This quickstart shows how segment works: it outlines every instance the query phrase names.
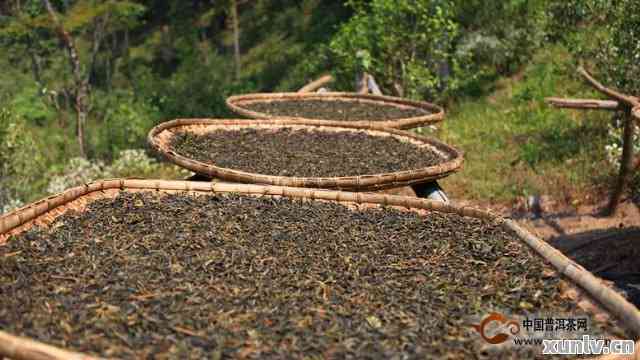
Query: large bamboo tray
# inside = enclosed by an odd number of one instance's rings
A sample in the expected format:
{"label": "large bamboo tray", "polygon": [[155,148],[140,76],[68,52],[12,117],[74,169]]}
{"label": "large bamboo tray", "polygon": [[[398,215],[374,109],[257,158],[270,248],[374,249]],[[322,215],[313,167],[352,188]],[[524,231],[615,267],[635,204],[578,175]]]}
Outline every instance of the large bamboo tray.
{"label": "large bamboo tray", "polygon": [[[400,129],[409,129],[437,123],[443,120],[445,114],[442,108],[434,104],[388,96],[340,92],[328,92],[326,93],[259,93],[231,96],[226,101],[227,107],[237,114],[251,118],[260,119],[285,120],[302,120],[321,125],[355,125],[373,127],[384,127]],[[258,102],[271,102],[294,99],[299,101],[312,100],[335,101],[350,101],[391,106],[401,108],[412,108],[424,111],[424,115],[420,116],[382,121],[344,121],[282,116],[276,116],[249,110],[245,105]]]}
{"label": "large bamboo tray", "polygon": [[[225,183],[124,179],[98,181],[70,189],[62,193],[43,199],[0,217],[0,246],[6,242],[10,236],[27,230],[36,225],[46,226],[68,210],[82,211],[88,203],[101,198],[113,198],[121,192],[150,191],[158,191],[167,193],[184,192],[204,194],[225,193],[237,193],[255,196],[285,197],[313,201],[326,201],[337,202],[350,206],[391,206],[400,207],[423,214],[433,211],[451,213],[494,221],[511,230],[538,255],[552,265],[556,270],[570,285],[581,288],[591,300],[597,302],[604,310],[618,319],[637,340],[640,333],[640,311],[620,295],[606,285],[602,281],[549,245],[518,226],[515,222],[475,208],[452,205],[423,199],[374,193],[357,193],[326,190]],[[19,360],[54,359],[95,359],[92,357],[47,345],[37,341],[15,336],[0,330],[0,359],[4,357]],[[607,356],[606,359],[637,359],[640,355],[636,346],[636,354],[630,357]]]}
{"label": "large bamboo tray", "polygon": [[[355,191],[378,190],[400,187],[432,181],[449,175],[459,170],[463,161],[463,156],[462,152],[437,140],[428,138],[404,131],[393,129],[373,129],[356,125],[330,126],[323,126],[303,121],[243,120],[179,119],[160,124],[152,129],[148,136],[148,141],[151,147],[175,164],[199,174],[234,182],[285,186],[351,190]],[[428,147],[442,156],[443,162],[434,166],[403,171],[375,174],[360,174],[352,176],[336,177],[292,177],[258,174],[216,166],[189,158],[174,151],[170,146],[172,138],[177,131],[189,131],[200,134],[220,129],[273,128],[283,127],[311,129],[324,132],[339,131],[365,131],[372,136],[393,136],[402,141],[410,142],[421,147]]]}

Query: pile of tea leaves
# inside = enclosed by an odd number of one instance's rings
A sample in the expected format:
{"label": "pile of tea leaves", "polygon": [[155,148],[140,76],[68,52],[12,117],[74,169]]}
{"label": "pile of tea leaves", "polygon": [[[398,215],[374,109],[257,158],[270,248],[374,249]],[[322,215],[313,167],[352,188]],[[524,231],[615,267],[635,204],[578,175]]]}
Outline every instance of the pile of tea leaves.
{"label": "pile of tea leaves", "polygon": [[267,114],[272,116],[305,118],[310,119],[345,121],[384,121],[402,119],[425,116],[432,113],[419,108],[409,107],[399,107],[391,104],[363,102],[344,100],[299,100],[282,100],[267,102],[254,102],[243,104],[242,107],[252,111]]}
{"label": "pile of tea leaves", "polygon": [[[201,195],[121,192],[116,198],[96,200],[82,212],[67,212],[46,228],[35,228],[9,239],[0,249],[0,329],[82,352],[125,358],[308,358],[471,358],[477,350],[479,336],[469,328],[468,317],[500,308],[503,313],[523,313],[523,309],[560,314],[579,312],[558,294],[558,278],[544,276],[544,263],[497,224],[451,214],[429,213],[426,217],[390,208],[352,210],[338,203],[300,201],[232,195]],[[518,360],[527,347],[515,347],[504,355]]]}
{"label": "pile of tea leaves", "polygon": [[276,129],[258,128],[250,128],[231,130],[217,130],[202,134],[185,131],[177,132],[172,138],[171,146],[177,153],[190,158],[222,167],[267,175],[307,177],[325,177],[365,175],[417,169],[436,165],[444,161],[443,157],[429,148],[420,147],[390,136],[372,136],[363,131],[344,131],[334,132],[282,127]]}

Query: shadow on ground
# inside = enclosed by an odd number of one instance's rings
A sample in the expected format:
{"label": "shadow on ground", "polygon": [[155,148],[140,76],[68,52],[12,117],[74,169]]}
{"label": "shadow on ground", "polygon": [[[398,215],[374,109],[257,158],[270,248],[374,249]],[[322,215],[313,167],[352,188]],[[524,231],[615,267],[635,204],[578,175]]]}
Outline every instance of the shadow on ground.
{"label": "shadow on ground", "polygon": [[571,234],[564,234],[549,238],[548,242],[569,257],[599,277],[613,282],[631,302],[640,308],[640,227],[628,227],[626,228],[615,228],[594,230]]}

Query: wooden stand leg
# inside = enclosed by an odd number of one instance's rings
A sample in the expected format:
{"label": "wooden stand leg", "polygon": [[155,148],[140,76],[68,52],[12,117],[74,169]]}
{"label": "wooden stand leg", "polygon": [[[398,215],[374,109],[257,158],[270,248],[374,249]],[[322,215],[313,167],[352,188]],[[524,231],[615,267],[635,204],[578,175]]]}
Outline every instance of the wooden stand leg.
{"label": "wooden stand leg", "polygon": [[422,198],[430,199],[432,200],[441,201],[445,203],[449,203],[449,199],[446,194],[436,181],[429,182],[417,184],[411,186],[415,193],[417,197]]}
{"label": "wooden stand leg", "polygon": [[623,150],[620,167],[618,178],[610,198],[609,204],[605,210],[604,215],[609,216],[614,215],[616,211],[624,191],[626,187],[631,170],[633,154],[633,142],[634,124],[631,115],[630,109],[625,110],[623,141]]}
{"label": "wooden stand leg", "polygon": [[208,177],[204,175],[199,174],[195,174],[191,176],[185,179],[185,180],[190,181],[202,181],[209,182],[213,179],[210,177]]}

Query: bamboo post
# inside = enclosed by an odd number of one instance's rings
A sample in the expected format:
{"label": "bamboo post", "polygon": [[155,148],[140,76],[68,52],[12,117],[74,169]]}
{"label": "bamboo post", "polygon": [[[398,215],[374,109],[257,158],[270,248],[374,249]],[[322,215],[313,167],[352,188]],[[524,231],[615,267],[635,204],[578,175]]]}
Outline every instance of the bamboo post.
{"label": "bamboo post", "polygon": [[33,340],[8,334],[4,331],[0,331],[0,358],[6,357],[13,360],[38,360],[42,359],[53,360],[99,360],[97,358],[47,345]]}
{"label": "bamboo post", "polygon": [[375,79],[372,75],[368,75],[366,81],[369,92],[375,95],[383,95],[378,85],[375,80]]}
{"label": "bamboo post", "polygon": [[606,216],[610,216],[615,213],[620,202],[623,192],[627,185],[631,173],[640,167],[640,158],[636,159],[635,164],[633,166],[633,141],[635,129],[635,123],[634,119],[640,119],[640,100],[638,97],[627,95],[606,87],[597,80],[581,66],[576,70],[585,79],[587,83],[598,91],[612,100],[578,99],[548,98],[544,100],[549,104],[558,108],[586,109],[609,110],[615,111],[622,110],[624,119],[623,150],[618,177],[610,196],[609,203],[602,213]]}
{"label": "bamboo post", "polygon": [[[441,201],[444,203],[448,203],[449,199],[436,180],[432,180],[427,182],[422,182],[410,185],[410,186],[418,198],[428,198],[434,200]],[[383,95],[374,77],[366,72],[363,72],[362,76],[356,83],[356,89],[358,93],[366,94],[371,93],[375,95]]]}
{"label": "bamboo post", "polygon": [[557,108],[582,109],[612,110],[620,110],[620,104],[616,101],[606,100],[584,99],[568,99],[560,98],[550,97],[545,99],[545,102]]}
{"label": "bamboo post", "polygon": [[629,176],[631,171],[633,152],[634,123],[631,117],[631,112],[629,108],[625,108],[624,112],[623,149],[618,177],[613,191],[610,198],[610,201],[605,211],[605,215],[613,215],[615,212],[620,202],[623,193],[629,180]]}
{"label": "bamboo post", "polygon": [[368,94],[369,92],[368,83],[368,79],[369,75],[367,72],[363,72],[360,78],[356,78],[356,92],[360,94]]}
{"label": "bamboo post", "polygon": [[334,78],[330,75],[326,75],[322,76],[315,80],[311,82],[310,82],[298,90],[297,92],[300,93],[312,92],[320,88],[325,85],[334,81]]}

